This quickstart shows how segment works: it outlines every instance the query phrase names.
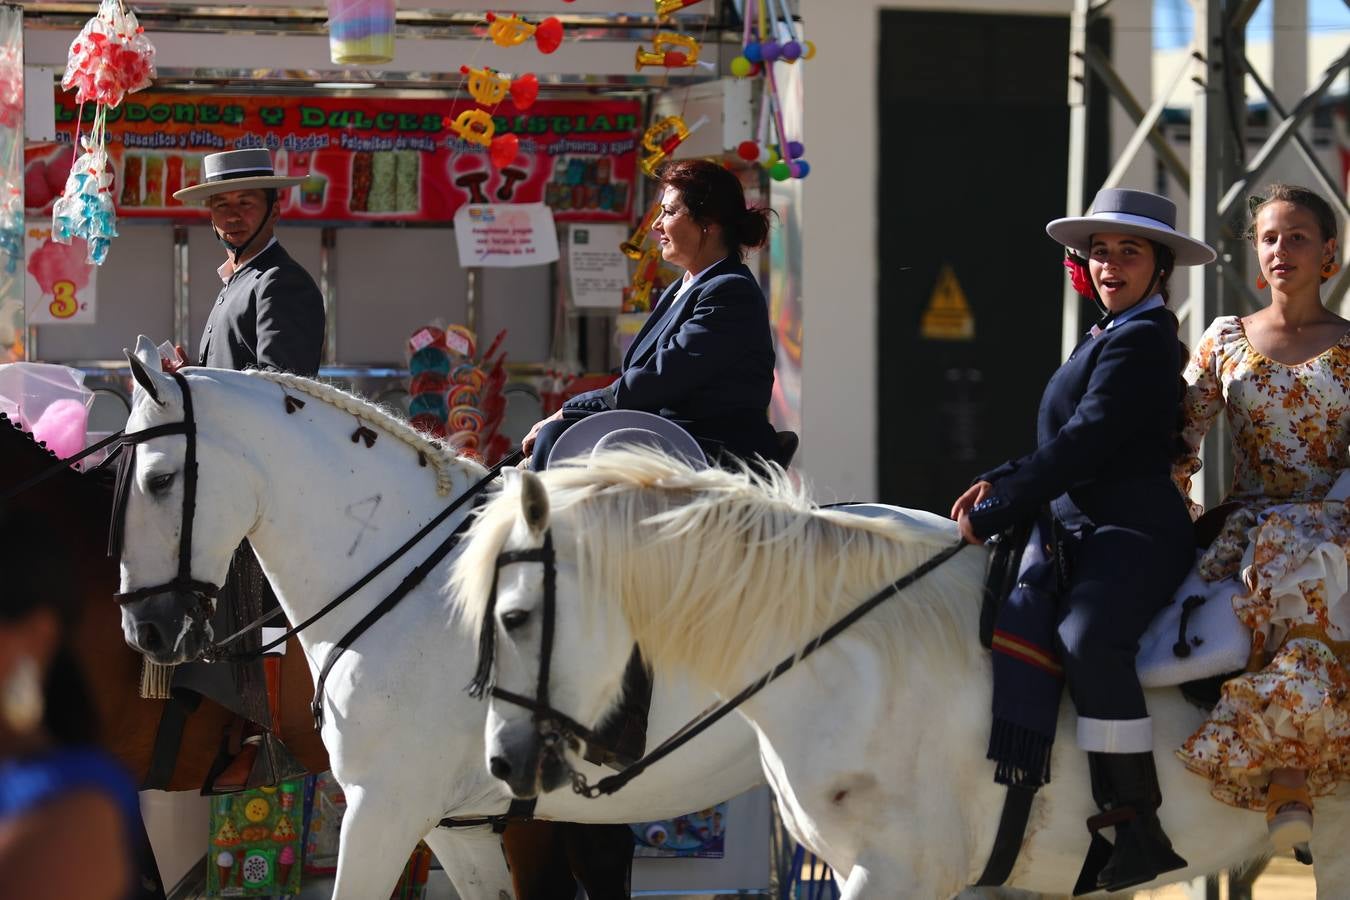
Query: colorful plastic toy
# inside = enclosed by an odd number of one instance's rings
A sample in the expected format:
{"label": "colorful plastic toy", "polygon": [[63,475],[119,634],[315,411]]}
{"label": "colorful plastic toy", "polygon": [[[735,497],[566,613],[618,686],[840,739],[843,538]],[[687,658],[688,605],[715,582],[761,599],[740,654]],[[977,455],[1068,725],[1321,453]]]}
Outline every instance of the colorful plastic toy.
{"label": "colorful plastic toy", "polygon": [[502,76],[490,68],[474,68],[463,64],[460,68],[461,73],[467,76],[466,88],[471,96],[478,102],[486,106],[495,105],[504,99],[511,85],[511,80]]}
{"label": "colorful plastic toy", "polygon": [[650,177],[655,177],[656,168],[692,133],[681,116],[668,116],[655,122],[646,129],[641,143],[650,153],[639,162],[640,169]]}
{"label": "colorful plastic toy", "polygon": [[495,125],[490,114],[486,110],[478,109],[462,111],[450,126],[463,140],[486,147],[491,144],[495,131]]}
{"label": "colorful plastic toy", "polygon": [[697,40],[691,36],[674,32],[658,31],[653,39],[653,45],[651,51],[642,46],[637,47],[635,58],[635,67],[638,72],[649,66],[658,66],[668,68],[677,68],[692,67],[698,62],[701,46]]}
{"label": "colorful plastic toy", "polygon": [[489,37],[498,45],[504,47],[518,46],[533,37],[539,50],[546,54],[552,53],[560,46],[563,35],[563,27],[560,20],[551,16],[535,25],[518,16],[500,17],[490,11],[487,15]]}
{"label": "colorful plastic toy", "polygon": [[651,205],[629,239],[620,244],[621,252],[630,259],[639,260],[643,255],[643,246],[656,219],[660,215],[662,207],[659,200]]}

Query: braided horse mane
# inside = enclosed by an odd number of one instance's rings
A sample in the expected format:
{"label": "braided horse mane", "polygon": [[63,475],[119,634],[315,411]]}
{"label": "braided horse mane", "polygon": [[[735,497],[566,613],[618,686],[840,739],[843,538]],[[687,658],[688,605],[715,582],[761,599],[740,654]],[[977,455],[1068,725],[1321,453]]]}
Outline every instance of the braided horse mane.
{"label": "braided horse mane", "polygon": [[247,374],[305,394],[351,414],[361,421],[379,428],[416,450],[435,470],[438,496],[447,496],[451,490],[453,468],[464,461],[452,447],[419,431],[406,421],[378,404],[357,396],[334,385],[291,373],[259,370],[247,370]]}

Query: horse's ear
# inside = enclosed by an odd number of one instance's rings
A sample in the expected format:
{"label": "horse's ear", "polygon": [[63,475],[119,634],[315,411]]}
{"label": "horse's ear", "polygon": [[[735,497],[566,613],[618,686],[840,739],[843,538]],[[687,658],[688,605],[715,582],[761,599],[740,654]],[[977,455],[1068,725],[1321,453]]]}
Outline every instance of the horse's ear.
{"label": "horse's ear", "polygon": [[523,518],[531,533],[537,536],[541,535],[548,526],[549,510],[549,503],[546,490],[541,479],[533,472],[521,470],[520,475],[521,482],[520,495]]}
{"label": "horse's ear", "polygon": [[165,394],[160,389],[170,381],[160,370],[158,349],[142,334],[138,339],[136,351],[124,350],[134,380],[156,404],[163,406]]}

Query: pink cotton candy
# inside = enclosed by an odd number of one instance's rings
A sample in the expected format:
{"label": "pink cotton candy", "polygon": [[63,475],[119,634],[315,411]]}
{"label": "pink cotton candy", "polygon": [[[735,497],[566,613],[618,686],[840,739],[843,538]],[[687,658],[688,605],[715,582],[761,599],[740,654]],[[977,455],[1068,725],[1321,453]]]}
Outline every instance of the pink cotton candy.
{"label": "pink cotton candy", "polygon": [[32,431],[36,439],[46,443],[47,448],[63,459],[80,452],[85,446],[88,412],[82,402],[63,397],[50,403],[32,426]]}

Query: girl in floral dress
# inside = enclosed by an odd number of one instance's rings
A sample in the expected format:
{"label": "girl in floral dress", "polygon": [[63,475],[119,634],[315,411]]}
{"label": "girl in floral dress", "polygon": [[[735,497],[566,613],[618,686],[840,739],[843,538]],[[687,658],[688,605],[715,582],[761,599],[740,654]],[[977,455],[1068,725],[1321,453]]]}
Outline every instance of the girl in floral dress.
{"label": "girl in floral dress", "polygon": [[1330,205],[1307,189],[1274,184],[1263,198],[1253,198],[1252,235],[1260,266],[1259,288],[1270,287],[1271,305],[1248,317],[1220,317],[1209,326],[1185,373],[1188,388],[1184,437],[1190,454],[1173,472],[1184,493],[1199,466],[1198,453],[1202,436],[1222,410],[1230,426],[1235,467],[1229,499],[1239,505],[1198,565],[1207,581],[1239,574],[1245,592],[1233,598],[1235,612],[1254,634],[1249,672],[1228,682],[1211,717],[1177,752],[1188,768],[1213,780],[1213,796],[1230,805],[1266,811],[1273,845],[1283,851],[1311,838],[1313,796],[1328,794],[1350,776],[1350,589],[1346,559],[1350,552],[1350,509],[1333,488],[1350,465],[1350,323],[1322,305],[1319,286],[1335,273],[1336,219]]}

